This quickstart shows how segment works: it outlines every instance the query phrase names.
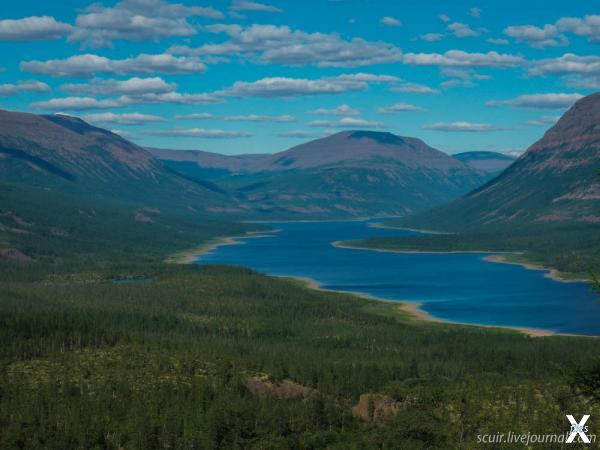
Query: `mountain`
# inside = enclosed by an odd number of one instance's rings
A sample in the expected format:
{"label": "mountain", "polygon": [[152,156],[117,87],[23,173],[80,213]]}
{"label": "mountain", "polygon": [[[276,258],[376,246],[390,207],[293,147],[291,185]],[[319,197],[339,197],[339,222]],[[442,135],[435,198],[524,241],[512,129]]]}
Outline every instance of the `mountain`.
{"label": "mountain", "polygon": [[514,162],[518,158],[512,156],[496,152],[482,151],[474,151],[470,152],[464,152],[452,155],[452,156],[475,170],[481,171],[487,174],[492,178],[500,173]]}
{"label": "mountain", "polygon": [[399,136],[390,133],[366,131],[344,131],[325,138],[314,140],[279,153],[264,155],[225,156],[204,152],[188,152],[148,149],[168,166],[190,177],[205,178],[225,189],[242,205],[249,209],[255,209],[265,216],[306,217],[368,216],[377,215],[404,215],[447,202],[484,183],[485,175],[440,151],[432,148],[419,139]]}
{"label": "mountain", "polygon": [[224,200],[218,190],[209,185],[187,178],[167,167],[145,149],[109,131],[91,125],[78,118],[62,115],[38,115],[0,110],[0,181],[55,190],[66,193],[126,202],[143,202],[152,207],[173,207],[202,209],[207,205]]}
{"label": "mountain", "polygon": [[598,212],[600,208],[600,186],[597,175],[600,168],[600,93],[596,93],[578,100],[546,134],[530,147],[523,155],[496,178],[454,202],[431,211],[402,221],[404,225],[446,230],[460,230],[492,226],[573,223],[599,223]]}

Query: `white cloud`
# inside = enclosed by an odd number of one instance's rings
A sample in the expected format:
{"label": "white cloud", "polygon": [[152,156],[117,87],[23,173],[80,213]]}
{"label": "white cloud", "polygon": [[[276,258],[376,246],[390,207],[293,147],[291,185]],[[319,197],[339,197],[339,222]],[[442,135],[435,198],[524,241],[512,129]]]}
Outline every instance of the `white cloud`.
{"label": "white cloud", "polygon": [[317,79],[274,77],[264,78],[253,82],[237,81],[232,87],[214,93],[214,95],[236,97],[289,97],[324,94],[337,94],[346,92],[366,90],[370,83],[391,83],[398,79],[390,76],[359,73],[361,74],[344,74],[334,77],[321,78]]}
{"label": "white cloud", "polygon": [[471,37],[475,37],[481,34],[480,32],[472,29],[469,25],[459,22],[455,22],[448,25],[447,29],[453,32],[454,36],[460,38]]}
{"label": "white cloud", "polygon": [[385,16],[380,19],[380,23],[387,26],[392,27],[398,27],[402,25],[401,21],[393,17],[387,16]]}
{"label": "white cloud", "polygon": [[151,103],[162,103],[185,104],[212,104],[221,102],[220,98],[212,94],[204,93],[195,94],[172,92],[168,92],[164,93],[147,93],[147,94],[123,96],[119,98],[120,102],[124,105],[142,104]]}
{"label": "white cloud", "polygon": [[583,96],[577,93],[570,94],[562,93],[550,93],[546,94],[540,94],[522,95],[516,98],[508,100],[496,100],[487,102],[487,105],[492,106],[507,105],[520,108],[537,109],[563,109],[569,107]]}
{"label": "white cloud", "polygon": [[477,7],[471,7],[469,11],[470,16],[474,17],[475,18],[480,18],[481,14],[481,9]]}
{"label": "white cloud", "polygon": [[217,116],[207,113],[198,113],[200,114],[181,115],[175,117],[179,119],[220,120],[228,121],[251,122],[268,122],[283,123],[292,122],[296,120],[295,116],[287,115],[258,115],[254,114],[244,115],[239,115]]}
{"label": "white cloud", "polygon": [[315,65],[321,67],[355,67],[396,62],[401,59],[401,51],[393,45],[381,41],[373,42],[358,38],[344,40],[338,34],[310,33],[291,29],[287,26],[263,25],[256,25],[247,26],[219,24],[206,26],[204,30],[211,33],[228,35],[229,40],[219,43],[209,43],[197,48],[191,48],[187,46],[173,46],[168,51],[173,54],[216,56],[228,55],[269,64],[277,64],[293,66]]}
{"label": "white cloud", "polygon": [[531,25],[525,25],[523,26],[510,26],[504,29],[504,33],[508,36],[513,38],[519,42],[523,42],[535,48],[542,48],[550,46],[555,47],[553,46],[568,45],[568,39],[558,33],[557,27],[553,25],[546,25],[542,28]]}
{"label": "white cloud", "polygon": [[85,84],[78,83],[74,84],[65,84],[61,86],[62,90],[72,93],[99,95],[113,95],[117,94],[128,95],[135,95],[153,93],[162,93],[171,92],[175,90],[177,86],[173,83],[167,83],[161,77],[144,78],[135,77],[125,80],[104,79],[96,78]]}
{"label": "white cloud", "polygon": [[498,67],[500,68],[511,67],[522,64],[525,62],[522,56],[509,54],[503,54],[492,51],[485,53],[471,53],[460,50],[450,50],[442,54],[436,53],[408,53],[403,56],[402,60],[405,64],[421,66],[443,66],[466,67]]}
{"label": "white cloud", "polygon": [[288,115],[261,115],[251,114],[249,115],[238,115],[224,116],[222,120],[229,121],[252,122],[274,122],[279,123],[292,122],[296,120],[295,116]]}
{"label": "white cloud", "polygon": [[573,75],[575,76],[569,76],[565,78],[567,86],[571,88],[586,89],[600,90],[600,73],[599,75],[583,76]]}
{"label": "white cloud", "polygon": [[439,122],[430,124],[422,125],[424,129],[434,130],[446,132],[484,132],[498,130],[498,129],[489,124],[485,123],[474,123],[463,121],[459,121],[450,123],[444,122]]}
{"label": "white cloud", "polygon": [[441,40],[443,37],[443,35],[439,33],[427,33],[419,36],[420,39],[429,42],[435,42]]}
{"label": "white cloud", "polygon": [[157,0],[124,0],[111,7],[106,7],[98,3],[94,3],[77,16],[75,31],[70,35],[69,41],[81,41],[86,45],[96,47],[109,46],[113,40],[155,40],[162,37],[189,36],[196,34],[196,28],[186,20],[195,16],[216,19],[223,19],[223,14],[211,7],[187,6],[179,3],[175,4]]}
{"label": "white cloud", "polygon": [[312,139],[316,139],[321,138],[326,136],[327,134],[326,132],[320,133],[316,133],[312,131],[291,130],[293,131],[288,131],[279,133],[276,135],[280,137],[291,138]]}
{"label": "white cloud", "polygon": [[442,22],[447,23],[451,21],[451,18],[445,14],[440,14],[438,17]]}
{"label": "white cloud", "polygon": [[25,81],[19,81],[13,84],[0,84],[0,96],[11,96],[19,94],[21,92],[25,92],[46,93],[51,91],[51,88],[46,83],[34,80],[29,80]]}
{"label": "white cloud", "polygon": [[486,42],[497,45],[508,45],[509,43],[510,42],[506,39],[500,38],[489,38],[485,40],[487,41]]}
{"label": "white cloud", "polygon": [[336,121],[326,120],[319,120],[310,122],[309,125],[315,127],[342,128],[388,128],[388,125],[384,124],[384,123],[351,117],[345,117],[341,119]]}
{"label": "white cloud", "polygon": [[389,106],[383,107],[378,108],[378,112],[382,114],[394,114],[400,112],[417,112],[424,111],[424,109],[420,107],[411,104],[403,103],[396,103]]}
{"label": "white cloud", "polygon": [[600,15],[587,15],[582,18],[570,17],[561,18],[555,23],[558,29],[564,32],[570,32],[577,35],[587,37],[589,41],[595,43],[600,41]]}
{"label": "white cloud", "polygon": [[58,77],[89,77],[95,74],[103,73],[110,74],[154,74],[158,73],[175,74],[181,74],[200,73],[206,71],[206,66],[196,58],[178,57],[168,54],[141,54],[132,58],[117,60],[91,54],[82,54],[63,59],[58,59],[43,61],[26,61],[20,63],[20,70]]}
{"label": "white cloud", "polygon": [[334,109],[327,109],[321,108],[310,112],[313,114],[320,115],[348,116],[355,116],[360,115],[360,111],[356,109],[351,108],[348,104],[343,104]]}
{"label": "white cloud", "polygon": [[535,63],[529,70],[529,74],[534,76],[543,75],[550,75],[554,74],[565,75],[573,74],[582,75],[596,75],[600,74],[600,56],[580,56],[568,53],[560,57],[540,60]]}
{"label": "white cloud", "polygon": [[560,116],[543,116],[539,118],[534,120],[530,120],[524,123],[528,124],[526,125],[539,126],[543,126],[554,125],[560,118]]}
{"label": "white cloud", "polygon": [[197,138],[216,139],[241,138],[245,138],[253,136],[251,133],[242,132],[217,129],[210,129],[192,128],[190,129],[177,129],[161,130],[145,132],[144,134],[154,135],[158,136],[179,137]]}
{"label": "white cloud", "polygon": [[45,16],[33,16],[14,20],[8,19],[4,20],[0,20],[0,40],[13,41],[53,40],[69,34],[73,28],[68,24],[56,21],[53,17]]}
{"label": "white cloud", "polygon": [[105,124],[109,123],[113,124],[127,124],[132,125],[165,121],[165,119],[159,116],[143,114],[137,112],[133,113],[118,114],[107,112],[108,113],[92,114],[82,116],[83,119],[88,122]]}
{"label": "white cloud", "polygon": [[274,6],[262,3],[252,1],[244,0],[234,0],[230,8],[231,10],[236,11],[252,11],[275,12],[279,13],[284,11],[283,10]]}
{"label": "white cloud", "polygon": [[111,99],[101,100],[90,97],[66,97],[64,98],[57,98],[39,102],[32,103],[30,107],[37,109],[60,111],[63,110],[81,110],[104,109],[122,106],[118,100]]}
{"label": "white cloud", "polygon": [[395,92],[407,93],[422,94],[439,94],[440,92],[439,90],[430,88],[428,86],[416,83],[405,83],[401,85],[393,87],[391,90]]}

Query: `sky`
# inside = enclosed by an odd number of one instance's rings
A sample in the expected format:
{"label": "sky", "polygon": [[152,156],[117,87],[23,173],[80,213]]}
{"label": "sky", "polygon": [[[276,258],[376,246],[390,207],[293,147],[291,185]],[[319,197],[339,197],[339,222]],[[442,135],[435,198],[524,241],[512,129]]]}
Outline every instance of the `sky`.
{"label": "sky", "polygon": [[134,0],[89,2],[76,0],[56,2],[22,0],[3,4],[0,15],[0,108],[42,114],[69,114],[118,133],[140,145],[177,149],[194,149],[229,154],[278,152],[309,140],[350,129],[368,129],[421,138],[430,145],[448,153],[483,150],[519,154],[541,136],[578,98],[600,90],[600,1],[519,0],[427,1],[340,0],[190,1]]}

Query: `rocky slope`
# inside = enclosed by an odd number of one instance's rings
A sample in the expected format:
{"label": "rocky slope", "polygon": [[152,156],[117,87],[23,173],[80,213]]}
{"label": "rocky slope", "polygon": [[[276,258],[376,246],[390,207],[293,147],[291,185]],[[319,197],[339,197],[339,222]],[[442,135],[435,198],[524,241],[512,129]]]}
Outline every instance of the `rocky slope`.
{"label": "rocky slope", "polygon": [[0,110],[0,181],[55,190],[65,193],[123,201],[142,201],[153,207],[168,206],[192,207],[201,209],[207,204],[220,201],[219,194],[197,182],[185,178],[166,167],[148,151],[113,133],[90,125],[78,118],[61,115],[42,116]]}
{"label": "rocky slope", "polygon": [[600,186],[597,175],[600,168],[600,92],[580,99],[540,140],[535,143],[514,163],[492,181],[450,204],[404,221],[407,225],[429,227],[437,229],[466,229],[484,226],[500,226],[520,224],[551,223],[595,223],[599,221],[598,214],[600,207]]}

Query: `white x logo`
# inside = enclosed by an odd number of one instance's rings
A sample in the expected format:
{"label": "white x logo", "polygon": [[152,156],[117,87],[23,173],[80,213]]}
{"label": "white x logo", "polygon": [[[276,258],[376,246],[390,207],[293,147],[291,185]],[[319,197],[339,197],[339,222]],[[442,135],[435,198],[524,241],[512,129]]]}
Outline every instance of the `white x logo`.
{"label": "white x logo", "polygon": [[584,426],[588,419],[589,419],[590,415],[584,415],[579,423],[575,419],[572,415],[565,415],[571,424],[571,429],[570,434],[567,439],[565,443],[572,443],[577,435],[579,435],[584,443],[590,443],[589,439],[584,432]]}

